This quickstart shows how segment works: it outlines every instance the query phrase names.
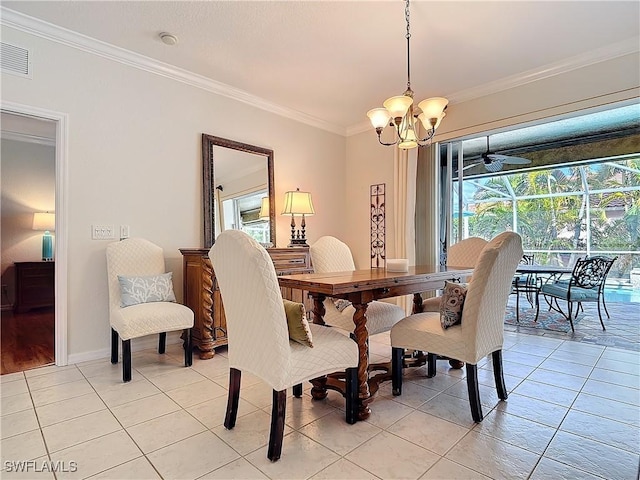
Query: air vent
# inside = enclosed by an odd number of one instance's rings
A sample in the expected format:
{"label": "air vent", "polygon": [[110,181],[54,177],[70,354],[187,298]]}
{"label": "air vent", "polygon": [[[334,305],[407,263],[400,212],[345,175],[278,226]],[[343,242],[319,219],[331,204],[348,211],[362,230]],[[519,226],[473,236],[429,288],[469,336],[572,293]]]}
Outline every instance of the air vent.
{"label": "air vent", "polygon": [[25,77],[31,78],[31,58],[30,51],[21,47],[2,42],[0,45],[0,58],[2,71]]}

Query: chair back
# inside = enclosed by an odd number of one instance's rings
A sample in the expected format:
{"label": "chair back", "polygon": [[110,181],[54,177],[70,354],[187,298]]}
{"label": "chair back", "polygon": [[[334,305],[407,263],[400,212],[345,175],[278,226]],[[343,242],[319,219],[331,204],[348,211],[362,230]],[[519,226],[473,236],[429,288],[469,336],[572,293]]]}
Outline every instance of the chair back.
{"label": "chair back", "polygon": [[310,252],[313,268],[316,273],[323,273],[349,271],[355,271],[355,266],[351,252],[348,246],[337,238],[330,236],[323,236],[310,246]]}
{"label": "chair back", "polygon": [[209,254],[221,294],[227,323],[228,350],[229,366],[244,371],[248,371],[264,380],[272,386],[284,384],[288,375],[291,354],[287,323],[281,294],[273,262],[265,249],[245,233],[238,230],[227,230],[220,234],[211,248]]}
{"label": "chair back", "polygon": [[109,303],[110,313],[121,308],[121,293],[118,275],[127,276],[144,276],[159,275],[165,273],[165,262],[162,248],[145,239],[139,238],[131,238],[109,244],[106,249],[107,269],[109,296]]}
{"label": "chair back", "polygon": [[451,266],[466,267],[474,267],[479,257],[481,252],[488,243],[485,239],[478,237],[470,237],[450,246],[447,256],[447,265]]}
{"label": "chair back", "polygon": [[485,355],[502,348],[505,311],[512,284],[512,279],[518,264],[523,254],[521,237],[515,232],[503,232],[491,240],[482,251],[474,269],[473,277],[474,281],[470,282],[464,305],[462,317],[462,333],[467,349],[465,360],[475,364]]}
{"label": "chair back", "polygon": [[600,293],[604,287],[604,284],[609,271],[617,257],[611,259],[599,256],[587,257],[583,259],[578,259],[574,267],[568,288],[577,287],[585,289],[596,290]]}

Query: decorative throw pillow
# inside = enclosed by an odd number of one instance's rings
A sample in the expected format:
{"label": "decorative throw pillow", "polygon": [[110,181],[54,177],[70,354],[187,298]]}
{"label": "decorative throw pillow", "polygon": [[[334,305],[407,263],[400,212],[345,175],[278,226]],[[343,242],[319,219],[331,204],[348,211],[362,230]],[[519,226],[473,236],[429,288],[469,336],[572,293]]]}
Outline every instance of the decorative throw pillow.
{"label": "decorative throw pillow", "polygon": [[440,320],[442,328],[446,329],[454,325],[461,323],[462,313],[464,303],[467,291],[467,284],[463,284],[445,281],[440,307]]}
{"label": "decorative throw pillow", "polygon": [[306,310],[303,304],[283,299],[283,301],[289,332],[289,338],[294,341],[313,348],[312,335],[307,319]]}
{"label": "decorative throw pillow", "polygon": [[175,302],[176,298],[173,290],[172,279],[172,272],[168,272],[160,275],[146,276],[125,276],[117,275],[121,290],[121,306],[125,307],[142,303],[155,302]]}
{"label": "decorative throw pillow", "polygon": [[345,299],[334,299],[336,298],[332,299],[334,304],[339,312],[342,312],[353,303]]}

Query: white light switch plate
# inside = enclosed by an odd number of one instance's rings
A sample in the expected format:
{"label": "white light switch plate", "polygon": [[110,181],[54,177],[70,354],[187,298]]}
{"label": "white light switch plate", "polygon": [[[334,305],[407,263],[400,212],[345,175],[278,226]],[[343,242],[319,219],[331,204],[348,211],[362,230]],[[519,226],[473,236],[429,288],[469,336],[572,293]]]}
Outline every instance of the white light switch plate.
{"label": "white light switch plate", "polygon": [[115,233],[113,225],[92,225],[92,239],[97,240],[104,240],[115,239]]}

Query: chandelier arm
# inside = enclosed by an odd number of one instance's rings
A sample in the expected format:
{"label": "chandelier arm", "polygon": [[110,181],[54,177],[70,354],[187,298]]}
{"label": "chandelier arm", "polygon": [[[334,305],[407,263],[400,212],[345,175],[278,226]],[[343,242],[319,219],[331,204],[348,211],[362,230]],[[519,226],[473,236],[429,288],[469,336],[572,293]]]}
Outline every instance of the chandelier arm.
{"label": "chandelier arm", "polygon": [[382,134],[378,133],[378,139],[380,144],[384,146],[392,146],[397,144],[398,142],[398,140],[395,141],[391,143],[386,143],[381,140],[381,135]]}

